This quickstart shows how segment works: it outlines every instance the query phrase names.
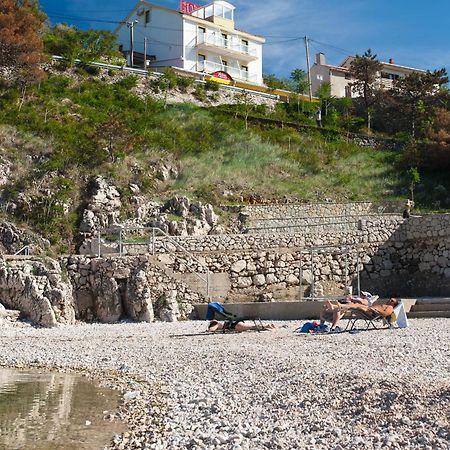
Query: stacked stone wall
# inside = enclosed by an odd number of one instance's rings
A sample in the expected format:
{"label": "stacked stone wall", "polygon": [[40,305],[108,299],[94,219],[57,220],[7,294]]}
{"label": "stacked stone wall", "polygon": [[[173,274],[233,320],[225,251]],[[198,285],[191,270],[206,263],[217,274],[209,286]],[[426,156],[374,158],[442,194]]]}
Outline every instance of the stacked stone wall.
{"label": "stacked stone wall", "polygon": [[[320,233],[288,234],[278,233],[254,235],[221,235],[198,237],[174,237],[170,241],[158,239],[155,244],[155,253],[164,255],[164,265],[181,274],[189,271],[204,272],[206,267],[211,273],[227,273],[231,283],[231,295],[240,294],[254,297],[265,291],[275,291],[298,297],[300,284],[306,285],[303,294],[308,294],[308,287],[313,283],[332,284],[343,291],[349,283],[355,285],[359,271],[363,288],[370,289],[384,295],[389,295],[394,291],[406,295],[440,295],[450,292],[450,215],[412,217],[408,220],[387,216],[361,220],[358,229],[353,231]],[[142,247],[130,248],[129,251],[142,251]],[[179,251],[181,246],[194,256]]]}

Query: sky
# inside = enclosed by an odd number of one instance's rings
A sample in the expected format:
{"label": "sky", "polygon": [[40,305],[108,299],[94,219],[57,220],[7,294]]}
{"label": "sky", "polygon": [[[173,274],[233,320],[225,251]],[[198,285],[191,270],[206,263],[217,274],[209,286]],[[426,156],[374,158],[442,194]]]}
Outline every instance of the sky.
{"label": "sky", "polygon": [[[311,65],[314,61],[314,55],[319,52],[325,53],[327,63],[338,65],[349,54],[362,54],[370,47],[382,62],[392,58],[399,65],[432,70],[444,67],[450,72],[450,0],[360,0],[274,0],[270,1],[252,0],[228,0],[236,7],[235,14],[236,28],[266,37],[266,43],[263,48],[263,72],[281,77],[288,77],[294,68],[306,68],[306,60],[303,36],[307,35],[310,41]],[[121,21],[136,3],[134,0],[70,0],[40,0],[41,6],[53,23],[64,22],[82,28],[103,28],[112,30],[117,26],[107,21]],[[178,10],[180,0],[154,0],[150,2]],[[211,2],[196,0],[197,4],[204,5]]]}

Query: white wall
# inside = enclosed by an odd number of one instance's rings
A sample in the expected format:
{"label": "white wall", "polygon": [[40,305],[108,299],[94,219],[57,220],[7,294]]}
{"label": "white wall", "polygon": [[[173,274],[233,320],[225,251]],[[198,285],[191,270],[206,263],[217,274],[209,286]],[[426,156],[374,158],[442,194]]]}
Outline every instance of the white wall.
{"label": "white wall", "polygon": [[[135,25],[134,38],[134,50],[140,53],[144,53],[144,37],[147,37],[147,55],[156,55],[156,61],[151,65],[156,66],[174,66],[183,68],[183,43],[182,16],[176,11],[171,11],[153,6],[149,9],[151,10],[149,23],[145,25],[145,15],[138,16],[135,12],[128,20],[139,20]],[[118,43],[123,45],[123,50],[127,51],[130,47],[129,30],[125,24],[118,30]]]}

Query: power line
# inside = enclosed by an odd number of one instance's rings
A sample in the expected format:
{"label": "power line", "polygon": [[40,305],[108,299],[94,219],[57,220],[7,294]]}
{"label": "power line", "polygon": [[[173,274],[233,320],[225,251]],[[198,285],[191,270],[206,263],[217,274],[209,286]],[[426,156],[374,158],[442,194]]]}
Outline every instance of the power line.
{"label": "power line", "polygon": [[340,53],[345,54],[347,57],[349,54],[353,54],[354,52],[338,47],[334,46],[335,45],[325,43],[312,39],[309,40],[320,45],[327,47],[332,48],[336,51]]}

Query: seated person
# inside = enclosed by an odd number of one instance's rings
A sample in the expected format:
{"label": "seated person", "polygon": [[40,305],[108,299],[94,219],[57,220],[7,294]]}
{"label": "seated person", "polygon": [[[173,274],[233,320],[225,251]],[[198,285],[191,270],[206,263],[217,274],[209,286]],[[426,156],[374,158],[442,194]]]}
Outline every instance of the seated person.
{"label": "seated person", "polygon": [[344,298],[346,299],[338,300],[339,302],[344,304],[348,303],[352,303],[361,304],[367,306],[371,306],[374,301],[379,297],[377,296],[372,296],[369,292],[365,291],[361,291],[361,292],[359,296],[353,295],[348,295]]}
{"label": "seated person", "polygon": [[242,321],[226,321],[222,323],[218,321],[214,320],[209,323],[207,331],[211,332],[220,331],[233,330],[238,332],[249,331],[259,331],[272,330],[276,328],[274,324],[262,325],[250,325],[242,323]]}
{"label": "seated person", "polygon": [[385,304],[383,304],[370,306],[362,304],[349,303],[343,304],[338,303],[334,304],[328,301],[323,305],[320,314],[320,327],[324,326],[326,316],[332,316],[331,331],[337,331],[338,327],[337,326],[338,321],[342,318],[347,311],[356,310],[362,311],[376,318],[379,315],[386,319],[391,316],[395,308],[399,303],[396,298],[392,298]]}

